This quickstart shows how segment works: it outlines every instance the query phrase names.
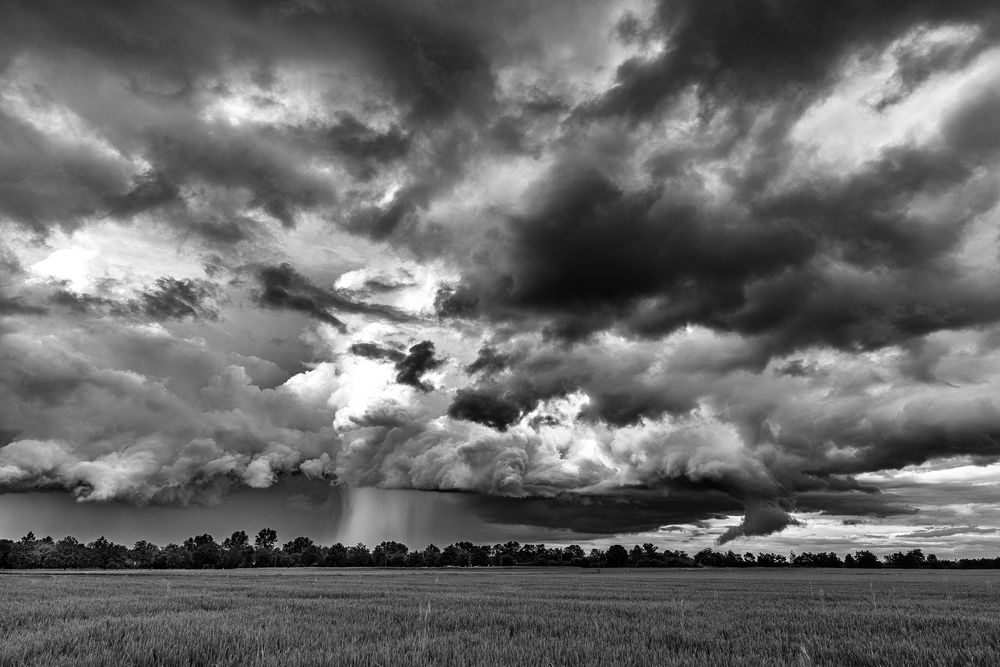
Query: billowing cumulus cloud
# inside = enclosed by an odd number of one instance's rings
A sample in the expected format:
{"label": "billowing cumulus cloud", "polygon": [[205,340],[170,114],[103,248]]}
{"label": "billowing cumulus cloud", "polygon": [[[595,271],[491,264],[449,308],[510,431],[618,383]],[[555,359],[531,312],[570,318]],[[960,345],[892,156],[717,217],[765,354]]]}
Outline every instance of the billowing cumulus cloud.
{"label": "billowing cumulus cloud", "polygon": [[293,476],[312,485],[444,492],[487,525],[597,538],[658,530],[676,540],[783,540],[815,529],[840,545],[853,529],[906,540],[981,539],[982,488],[997,489],[993,466],[1000,457],[1000,186],[1000,11],[983,2],[922,0],[909,3],[615,1],[611,2],[172,2],[20,3],[0,3],[0,490],[60,490],[83,502],[150,504],[217,503],[235,489],[265,489]]}

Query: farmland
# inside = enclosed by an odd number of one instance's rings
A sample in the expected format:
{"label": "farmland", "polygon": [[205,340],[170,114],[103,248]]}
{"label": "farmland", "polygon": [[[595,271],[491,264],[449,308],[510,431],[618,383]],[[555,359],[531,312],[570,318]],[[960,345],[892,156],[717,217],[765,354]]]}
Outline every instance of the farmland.
{"label": "farmland", "polygon": [[714,570],[485,568],[479,569],[375,570],[294,569],[290,570],[77,572],[35,571],[0,574],[0,665],[45,664],[370,665],[473,664],[496,665],[740,665],[780,664],[799,665],[994,665],[1000,663],[1000,574],[990,571]]}

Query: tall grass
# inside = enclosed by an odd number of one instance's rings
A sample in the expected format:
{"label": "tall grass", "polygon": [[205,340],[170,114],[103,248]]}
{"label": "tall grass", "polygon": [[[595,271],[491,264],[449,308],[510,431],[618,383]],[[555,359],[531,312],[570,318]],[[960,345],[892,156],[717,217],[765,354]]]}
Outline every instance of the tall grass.
{"label": "tall grass", "polygon": [[951,572],[947,581],[932,571],[832,571],[706,570],[515,570],[332,571],[326,570],[89,573],[77,574],[26,572],[0,575],[0,665],[148,664],[153,665],[737,665],[1000,665],[1000,592],[991,585],[1000,572]]}

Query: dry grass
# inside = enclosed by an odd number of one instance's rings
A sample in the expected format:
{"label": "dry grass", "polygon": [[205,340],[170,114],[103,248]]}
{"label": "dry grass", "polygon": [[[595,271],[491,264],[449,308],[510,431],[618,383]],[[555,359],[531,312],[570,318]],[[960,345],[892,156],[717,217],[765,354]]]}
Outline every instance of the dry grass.
{"label": "dry grass", "polygon": [[1000,572],[757,570],[477,570],[322,570],[90,573],[0,573],[0,665],[150,664],[155,665],[514,665],[919,665],[1000,665]]}

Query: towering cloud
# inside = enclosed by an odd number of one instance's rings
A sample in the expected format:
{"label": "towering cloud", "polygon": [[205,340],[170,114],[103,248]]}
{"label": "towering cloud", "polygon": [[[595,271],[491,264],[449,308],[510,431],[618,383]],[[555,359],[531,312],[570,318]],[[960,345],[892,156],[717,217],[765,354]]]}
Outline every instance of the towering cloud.
{"label": "towering cloud", "polygon": [[972,0],[885,2],[623,0],[619,2],[146,2],[0,2],[0,491],[64,490],[82,501],[158,503],[216,502],[234,487],[264,488],[295,474],[321,484],[456,492],[485,522],[596,536],[681,525],[684,537],[729,540],[807,529],[811,520],[923,522],[911,535],[942,535],[967,519],[935,490],[934,471],[990,468],[1000,456],[1000,282],[997,228],[1000,193],[1000,9]]}

